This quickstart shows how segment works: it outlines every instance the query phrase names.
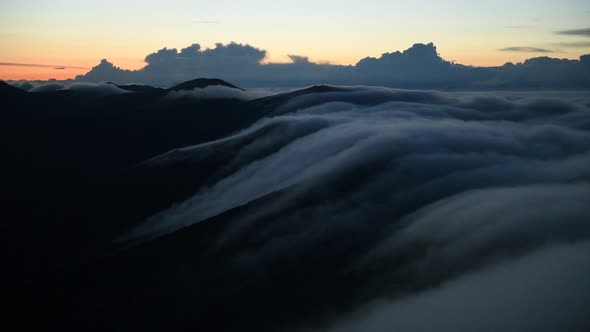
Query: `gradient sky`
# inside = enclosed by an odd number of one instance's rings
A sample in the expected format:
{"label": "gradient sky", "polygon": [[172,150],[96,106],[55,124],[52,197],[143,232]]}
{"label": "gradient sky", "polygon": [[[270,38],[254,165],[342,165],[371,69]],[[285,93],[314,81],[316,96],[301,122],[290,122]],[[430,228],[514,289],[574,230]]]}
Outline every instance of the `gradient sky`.
{"label": "gradient sky", "polygon": [[[204,46],[211,46],[215,43],[234,41],[253,45],[269,52],[268,62],[287,62],[287,54],[306,55],[314,61],[352,65],[362,58],[407,48],[417,42],[434,42],[443,58],[465,64],[480,66],[500,65],[508,61],[518,62],[531,57],[544,55],[561,58],[578,58],[580,54],[590,53],[590,36],[560,35],[555,31],[590,28],[590,0],[556,0],[438,1],[432,0],[404,1],[384,0],[346,1],[319,0],[197,1],[122,1],[24,0],[20,1],[1,1],[0,6],[0,79],[30,79],[67,78],[86,72],[104,57],[122,68],[135,69],[143,67],[145,55],[164,47],[182,48],[196,42]],[[499,50],[508,47],[533,48],[547,50],[507,51]]]}

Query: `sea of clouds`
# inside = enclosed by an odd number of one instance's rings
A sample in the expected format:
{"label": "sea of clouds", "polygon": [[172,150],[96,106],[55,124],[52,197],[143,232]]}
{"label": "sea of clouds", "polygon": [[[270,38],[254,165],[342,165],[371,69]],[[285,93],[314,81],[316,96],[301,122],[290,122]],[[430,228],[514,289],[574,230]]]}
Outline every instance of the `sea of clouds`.
{"label": "sea of clouds", "polygon": [[121,239],[153,239],[241,207],[239,218],[209,249],[214,252],[245,238],[261,244],[228,260],[227,264],[241,270],[245,262],[259,270],[291,255],[303,270],[321,257],[350,257],[338,268],[345,273],[359,275],[359,287],[349,290],[358,303],[349,314],[334,319],[318,330],[345,331],[431,331],[485,330],[496,331],[576,331],[590,321],[590,191],[590,95],[585,92],[437,92],[358,87],[345,87],[329,92],[300,95],[282,104],[268,117],[241,132],[221,140],[179,149],[145,162],[157,168],[183,160],[201,160],[230,153],[229,162],[209,175],[214,183],[198,190],[193,196],[149,218],[144,224],[123,235]]}

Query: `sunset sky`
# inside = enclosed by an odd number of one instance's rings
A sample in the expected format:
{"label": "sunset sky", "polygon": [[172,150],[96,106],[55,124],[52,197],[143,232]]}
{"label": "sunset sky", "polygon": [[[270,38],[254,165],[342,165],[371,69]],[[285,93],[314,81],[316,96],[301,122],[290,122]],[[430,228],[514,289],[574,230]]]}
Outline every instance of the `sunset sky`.
{"label": "sunset sky", "polygon": [[464,1],[460,0],[442,1],[345,0],[301,1],[266,0],[254,1],[117,1],[29,0],[25,1],[1,1],[0,6],[0,79],[27,79],[70,78],[86,72],[105,57],[121,68],[136,69],[143,67],[145,55],[164,47],[182,48],[196,42],[207,48],[217,42],[231,42],[246,43],[268,51],[267,62],[288,62],[288,54],[307,55],[313,61],[352,65],[365,56],[379,56],[383,53],[405,49],[417,42],[434,42],[443,58],[464,64],[480,66],[500,65],[508,61],[518,62],[534,56],[547,56],[574,59],[590,51],[590,1],[583,0]]}

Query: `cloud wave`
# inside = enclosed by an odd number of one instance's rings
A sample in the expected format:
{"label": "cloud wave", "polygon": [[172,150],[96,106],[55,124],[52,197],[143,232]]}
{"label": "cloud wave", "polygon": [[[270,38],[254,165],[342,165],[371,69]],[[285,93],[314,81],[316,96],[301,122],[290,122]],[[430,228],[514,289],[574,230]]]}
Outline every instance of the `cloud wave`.
{"label": "cloud wave", "polygon": [[[308,94],[298,92],[266,98],[252,103],[281,101],[267,117],[240,132],[220,140],[175,150],[147,161],[141,167],[163,168],[192,160],[196,170],[209,180],[193,195],[148,218],[145,223],[124,234],[119,240],[167,241],[165,235],[187,233],[196,225],[219,224],[220,232],[210,236],[198,256],[218,263],[223,276],[230,275],[248,288],[247,295],[274,289],[297,289],[297,296],[312,298],[305,312],[317,311],[320,319],[288,326],[294,330],[365,331],[430,331],[434,322],[441,331],[472,330],[482,326],[509,331],[574,330],[588,323],[589,284],[584,277],[590,270],[586,257],[590,247],[590,97],[580,92],[507,92],[503,93],[411,91],[362,87],[313,87]],[[211,170],[199,169],[201,162],[214,159],[224,161]],[[286,301],[267,304],[290,310]]]}

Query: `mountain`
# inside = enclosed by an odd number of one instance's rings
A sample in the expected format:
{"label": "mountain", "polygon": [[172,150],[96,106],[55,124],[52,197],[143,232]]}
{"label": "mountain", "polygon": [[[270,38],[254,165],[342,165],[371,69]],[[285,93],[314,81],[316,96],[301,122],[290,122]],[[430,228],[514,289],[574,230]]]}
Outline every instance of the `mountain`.
{"label": "mountain", "polygon": [[18,95],[23,95],[26,93],[25,91],[7,83],[3,81],[0,81],[0,95],[4,97],[8,97]]}
{"label": "mountain", "polygon": [[179,84],[168,89],[168,90],[173,91],[200,89],[212,86],[221,86],[239,90],[244,91],[243,89],[237,87],[232,84],[227,82],[220,79],[215,79],[199,78]]}
{"label": "mountain", "polygon": [[147,85],[133,84],[122,85],[114,83],[115,82],[107,82],[107,84],[109,84],[126,91],[132,92],[145,93],[156,93],[165,91],[165,89],[158,88]]}

